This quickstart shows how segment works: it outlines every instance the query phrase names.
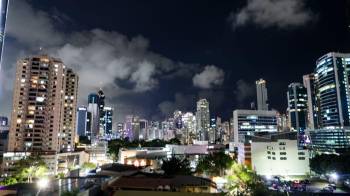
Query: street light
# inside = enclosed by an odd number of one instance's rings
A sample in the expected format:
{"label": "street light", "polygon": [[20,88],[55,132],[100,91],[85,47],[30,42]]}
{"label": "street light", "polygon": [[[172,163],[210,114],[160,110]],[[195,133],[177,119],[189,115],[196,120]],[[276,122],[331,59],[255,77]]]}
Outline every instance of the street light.
{"label": "street light", "polygon": [[39,196],[40,192],[42,189],[46,189],[48,187],[49,181],[47,178],[41,178],[41,179],[37,181],[37,185],[39,189],[37,193],[36,192],[36,196]]}
{"label": "street light", "polygon": [[330,178],[336,181],[337,181],[339,177],[337,173],[335,172],[330,174]]}

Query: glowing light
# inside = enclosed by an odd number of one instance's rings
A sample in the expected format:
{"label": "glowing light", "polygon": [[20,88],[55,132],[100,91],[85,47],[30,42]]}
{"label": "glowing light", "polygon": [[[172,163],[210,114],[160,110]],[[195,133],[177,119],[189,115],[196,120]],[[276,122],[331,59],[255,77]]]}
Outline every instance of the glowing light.
{"label": "glowing light", "polygon": [[48,186],[49,182],[50,181],[46,178],[41,178],[41,179],[37,181],[37,185],[40,189],[44,189]]}

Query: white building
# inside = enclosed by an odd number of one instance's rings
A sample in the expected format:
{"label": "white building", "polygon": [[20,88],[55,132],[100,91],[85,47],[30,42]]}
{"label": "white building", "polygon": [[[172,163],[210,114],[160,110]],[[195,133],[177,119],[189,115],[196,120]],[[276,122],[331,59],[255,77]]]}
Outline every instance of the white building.
{"label": "white building", "polygon": [[287,132],[283,133],[270,134],[266,136],[253,136],[251,139],[250,151],[251,155],[251,165],[258,175],[267,175],[290,176],[300,176],[305,175],[310,172],[309,163],[309,155],[308,150],[298,148],[297,136],[297,132]]}
{"label": "white building", "polygon": [[268,98],[266,85],[266,81],[262,79],[260,79],[256,81],[257,99],[257,106],[258,110],[268,110]]}

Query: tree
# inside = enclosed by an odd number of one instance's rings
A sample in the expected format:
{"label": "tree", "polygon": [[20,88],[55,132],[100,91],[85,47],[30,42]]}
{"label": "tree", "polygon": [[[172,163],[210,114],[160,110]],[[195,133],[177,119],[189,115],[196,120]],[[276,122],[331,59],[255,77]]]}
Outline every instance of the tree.
{"label": "tree", "polygon": [[228,195],[243,196],[256,196],[275,195],[275,193],[269,191],[264,185],[262,181],[258,175],[252,170],[246,166],[237,163],[233,163],[231,168],[230,173],[227,177],[228,183],[227,181],[226,187],[228,191]]}
{"label": "tree", "polygon": [[325,154],[317,155],[310,160],[310,167],[315,173],[320,174],[324,174],[332,172],[346,173],[350,173],[350,167],[348,167],[348,163],[350,162],[350,156],[349,152],[344,154],[339,155],[333,154]]}
{"label": "tree", "polygon": [[210,154],[207,156],[201,158],[198,163],[196,170],[199,173],[206,173],[207,175],[214,176],[220,176],[224,175],[224,172],[225,170],[230,168],[234,161],[231,157],[223,152],[219,152],[211,154]]}
{"label": "tree", "polygon": [[81,167],[82,169],[89,170],[97,168],[95,167],[97,166],[93,163],[89,162],[85,162]]}
{"label": "tree", "polygon": [[66,191],[62,192],[60,196],[77,196],[79,193],[79,189],[75,189],[71,191]]}
{"label": "tree", "polygon": [[168,175],[190,175],[191,173],[190,163],[187,158],[183,159],[177,158],[174,156],[173,156],[169,159],[167,159],[163,160],[163,164],[162,164],[161,168],[167,176]]}
{"label": "tree", "polygon": [[18,183],[17,179],[14,177],[8,176],[10,177],[7,177],[0,182],[0,186],[1,185],[5,186],[14,184]]}
{"label": "tree", "polygon": [[21,183],[25,178],[27,182],[32,182],[33,177],[34,178],[39,178],[45,176],[47,172],[48,168],[46,164],[43,160],[39,155],[32,155],[22,159],[17,162],[16,162],[14,167],[16,172],[15,173],[16,178],[17,178]]}

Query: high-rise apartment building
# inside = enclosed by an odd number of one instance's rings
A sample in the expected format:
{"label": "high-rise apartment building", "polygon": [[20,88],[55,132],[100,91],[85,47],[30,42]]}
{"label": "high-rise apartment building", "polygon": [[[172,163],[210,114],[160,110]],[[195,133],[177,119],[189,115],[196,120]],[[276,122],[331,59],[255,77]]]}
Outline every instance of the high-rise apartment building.
{"label": "high-rise apartment building", "polygon": [[302,131],[306,129],[307,123],[307,91],[305,87],[301,84],[299,83],[291,83],[288,87],[287,96],[288,104],[288,108],[289,116],[288,114],[290,125],[291,125],[291,129],[298,131]]}
{"label": "high-rise apartment building", "polygon": [[61,105],[61,121],[62,125],[61,126],[59,139],[60,151],[74,151],[74,144],[77,143],[79,138],[76,133],[76,110],[77,104],[78,78],[77,74],[74,73],[72,69],[65,69],[63,86],[64,97],[64,104]]}
{"label": "high-rise apartment building", "polygon": [[322,127],[339,127],[350,126],[350,100],[349,93],[350,65],[350,54],[347,54],[331,52],[319,58],[316,62],[316,67],[315,74],[316,78],[317,92],[319,99],[320,118]]}
{"label": "high-rise apartment building", "polygon": [[317,92],[316,79],[315,74],[311,73],[303,76],[303,82],[304,86],[307,90],[307,104],[308,110],[307,108],[308,113],[307,118],[307,128],[311,129],[315,129],[319,128],[320,124],[319,105],[319,98]]}
{"label": "high-rise apartment building", "polygon": [[45,55],[35,56],[21,59],[17,62],[17,66],[13,96],[13,107],[12,111],[8,147],[8,151],[68,151],[74,149],[74,145],[76,137],[75,130],[75,124],[78,80],[78,76],[70,69],[66,68],[61,60]]}
{"label": "high-rise apartment building", "polygon": [[197,131],[196,136],[197,134],[197,139],[201,141],[208,141],[209,137],[210,119],[209,106],[209,102],[205,99],[201,99],[197,102],[197,106],[196,117],[197,123],[196,127]]}
{"label": "high-rise apartment building", "polygon": [[267,92],[266,81],[262,79],[260,79],[256,81],[257,100],[257,109],[260,110],[268,110],[268,96]]}

